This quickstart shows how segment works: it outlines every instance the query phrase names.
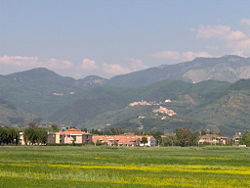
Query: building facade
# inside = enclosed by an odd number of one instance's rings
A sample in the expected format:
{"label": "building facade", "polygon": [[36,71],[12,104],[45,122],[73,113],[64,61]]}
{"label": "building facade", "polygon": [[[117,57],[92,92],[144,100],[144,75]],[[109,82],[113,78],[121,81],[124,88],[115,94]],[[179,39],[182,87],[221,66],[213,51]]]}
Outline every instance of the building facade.
{"label": "building facade", "polygon": [[199,137],[198,145],[199,144],[204,144],[219,145],[223,145],[227,144],[228,140],[228,137],[218,135],[214,134],[205,134],[207,135],[203,135]]}
{"label": "building facade", "polygon": [[[104,143],[110,146],[133,146],[131,147],[138,146],[155,146],[156,144],[156,139],[152,136],[145,136],[129,135],[125,134],[123,135],[93,135],[92,139],[93,143],[98,144],[104,144]],[[142,139],[143,137],[147,138],[146,143],[142,143]]]}
{"label": "building facade", "polygon": [[74,128],[70,128],[59,132],[52,133],[48,133],[48,143],[51,144],[74,144],[72,143],[78,144],[91,143],[92,141],[92,134],[85,132],[82,131],[78,129]]}

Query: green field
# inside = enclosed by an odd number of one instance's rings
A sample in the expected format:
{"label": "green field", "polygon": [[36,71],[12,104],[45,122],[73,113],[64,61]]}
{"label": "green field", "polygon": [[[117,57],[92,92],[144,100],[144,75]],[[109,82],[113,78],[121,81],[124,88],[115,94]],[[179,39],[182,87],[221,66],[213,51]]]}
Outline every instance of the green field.
{"label": "green field", "polygon": [[250,187],[250,149],[244,148],[223,147],[185,148],[121,148],[97,147],[47,146],[2,146],[0,149],[0,188],[11,187],[95,187],[127,187],[198,187],[224,187]]}

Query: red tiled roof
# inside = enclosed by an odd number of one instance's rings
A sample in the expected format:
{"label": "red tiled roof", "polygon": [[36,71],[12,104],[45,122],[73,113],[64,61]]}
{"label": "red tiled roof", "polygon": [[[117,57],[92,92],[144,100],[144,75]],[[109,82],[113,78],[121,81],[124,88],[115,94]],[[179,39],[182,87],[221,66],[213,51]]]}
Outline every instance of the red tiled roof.
{"label": "red tiled roof", "polygon": [[74,128],[70,128],[63,131],[61,131],[58,133],[67,135],[74,134],[89,134],[91,133],[84,132],[78,129]]}
{"label": "red tiled roof", "polygon": [[227,138],[227,137],[215,134],[204,134],[206,135],[201,135],[200,138],[213,138],[211,137],[220,138]]}
{"label": "red tiled roof", "polygon": [[151,136],[145,136],[129,135],[94,135],[92,136],[93,142],[97,142],[98,140],[102,140],[102,142],[108,142],[106,143],[114,141],[118,143],[129,144],[131,144],[135,142],[141,142],[139,141],[143,138],[141,137],[153,137]]}

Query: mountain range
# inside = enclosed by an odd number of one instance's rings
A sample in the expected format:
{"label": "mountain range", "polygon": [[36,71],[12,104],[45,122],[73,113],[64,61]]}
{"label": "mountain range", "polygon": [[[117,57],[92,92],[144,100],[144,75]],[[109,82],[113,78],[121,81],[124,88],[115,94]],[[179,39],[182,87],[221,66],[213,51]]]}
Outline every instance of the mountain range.
{"label": "mountain range", "polygon": [[228,55],[223,57],[215,58],[197,58],[192,61],[171,65],[163,65],[136,72],[134,72],[124,75],[115,76],[109,80],[108,84],[118,86],[135,87],[139,87],[148,85],[162,80],[180,80],[195,83],[200,82],[206,80],[216,80],[223,81],[234,82],[240,79],[245,79],[250,78],[250,58],[246,58],[238,56],[232,55]]}
{"label": "mountain range", "polygon": [[[250,117],[250,79],[250,58],[245,58],[231,55],[218,58],[197,58],[192,61],[171,65],[165,65],[123,75],[116,76],[110,79],[106,79],[98,76],[90,76],[78,80],[68,77],[61,76],[52,71],[45,68],[38,68],[22,72],[18,72],[0,77],[0,123],[6,125],[26,125],[30,121],[37,121],[44,119],[61,124],[90,128],[120,127],[129,130],[158,131],[172,132],[178,127],[188,127],[193,130],[209,129],[215,132],[220,132],[227,135],[231,135],[238,131],[244,131],[250,128],[248,124]],[[162,109],[167,111],[169,113],[161,113]],[[171,117],[171,110],[175,113]]]}

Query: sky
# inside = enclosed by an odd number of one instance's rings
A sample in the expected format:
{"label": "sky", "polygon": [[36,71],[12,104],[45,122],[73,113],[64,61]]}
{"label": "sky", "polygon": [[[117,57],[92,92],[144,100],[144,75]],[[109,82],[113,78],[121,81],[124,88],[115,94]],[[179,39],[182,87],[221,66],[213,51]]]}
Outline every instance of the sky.
{"label": "sky", "polygon": [[180,62],[189,61],[197,57],[217,57],[231,54],[246,57],[250,56],[250,1],[244,0],[211,0],[207,1],[195,0],[184,1],[180,0],[42,0],[38,1],[30,0],[0,0],[0,74],[4,75],[38,67],[45,67],[65,76],[70,76],[76,78],[82,78],[88,75],[97,75],[109,78],[116,75],[123,74],[165,64],[175,64]]}

